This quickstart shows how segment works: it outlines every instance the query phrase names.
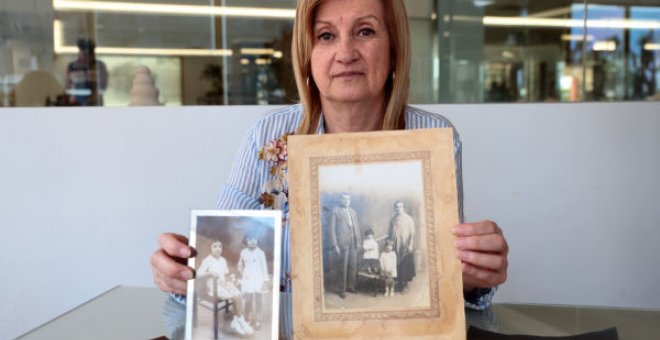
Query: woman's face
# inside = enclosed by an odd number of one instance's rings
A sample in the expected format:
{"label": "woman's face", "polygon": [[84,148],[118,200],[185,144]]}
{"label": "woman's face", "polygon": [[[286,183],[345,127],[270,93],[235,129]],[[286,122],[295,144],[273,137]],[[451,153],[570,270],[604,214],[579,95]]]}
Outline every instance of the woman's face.
{"label": "woman's face", "polygon": [[382,99],[384,95],[384,86],[390,72],[390,42],[385,20],[384,8],[380,0],[326,0],[318,8],[314,24],[314,44],[311,56],[311,67],[313,78],[319,90],[322,101],[348,103]]}

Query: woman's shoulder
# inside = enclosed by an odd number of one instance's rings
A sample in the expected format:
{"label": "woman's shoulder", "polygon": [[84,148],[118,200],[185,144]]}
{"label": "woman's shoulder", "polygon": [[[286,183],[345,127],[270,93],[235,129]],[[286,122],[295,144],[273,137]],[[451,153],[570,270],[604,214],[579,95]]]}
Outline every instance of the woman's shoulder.
{"label": "woman's shoulder", "polygon": [[454,127],[450,120],[443,116],[439,114],[426,111],[416,107],[408,106],[406,108],[406,129],[433,128],[437,128]]}
{"label": "woman's shoulder", "polygon": [[268,139],[273,139],[278,138],[286,134],[293,133],[296,129],[302,118],[302,106],[299,104],[295,104],[289,106],[281,107],[271,110],[258,117],[252,127],[253,132],[262,135]]}
{"label": "woman's shoulder", "polygon": [[302,115],[302,105],[298,103],[299,104],[294,104],[285,106],[281,106],[268,111],[261,115],[258,119],[258,121],[263,121],[282,120],[282,119],[286,120],[293,119],[298,120]]}

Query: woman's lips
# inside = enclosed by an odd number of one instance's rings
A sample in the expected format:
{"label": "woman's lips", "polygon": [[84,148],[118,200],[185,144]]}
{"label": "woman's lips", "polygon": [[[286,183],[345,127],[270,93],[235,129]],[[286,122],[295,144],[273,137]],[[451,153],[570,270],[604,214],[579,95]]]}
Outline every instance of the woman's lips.
{"label": "woman's lips", "polygon": [[334,75],[333,78],[348,78],[360,76],[365,75],[361,72],[355,71],[343,71],[345,72],[341,72]]}

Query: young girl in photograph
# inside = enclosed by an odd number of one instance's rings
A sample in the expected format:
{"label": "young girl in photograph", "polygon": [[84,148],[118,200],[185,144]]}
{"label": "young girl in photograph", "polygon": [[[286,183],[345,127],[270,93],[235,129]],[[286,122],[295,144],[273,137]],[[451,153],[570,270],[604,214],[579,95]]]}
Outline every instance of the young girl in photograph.
{"label": "young girl in photograph", "polygon": [[394,243],[388,239],[385,246],[385,250],[380,256],[381,273],[385,281],[385,292],[384,296],[389,297],[393,296],[394,282],[397,276],[397,254],[393,251],[394,247]]}
{"label": "young girl in photograph", "polygon": [[245,237],[245,242],[247,247],[241,250],[238,268],[242,275],[241,282],[241,290],[245,297],[246,307],[246,314],[250,322],[258,329],[260,328],[262,303],[262,295],[268,291],[269,276],[265,253],[262,249],[258,247],[258,241],[256,235],[252,233],[248,233]]}
{"label": "young girl in photograph", "polygon": [[370,274],[378,274],[379,270],[379,249],[377,241],[375,238],[373,229],[371,227],[365,231],[365,235],[362,246],[363,252],[363,268]]}
{"label": "young girl in photograph", "polygon": [[[243,314],[241,293],[231,280],[229,280],[230,275],[226,260],[221,256],[222,252],[222,242],[216,241],[211,244],[211,254],[203,260],[197,272],[197,279],[201,279],[210,277],[214,279],[207,279],[208,293],[209,296],[215,296],[220,299],[229,300],[233,303],[234,311],[234,316],[230,326],[232,330],[240,335],[250,335],[254,333],[254,330],[245,319]],[[216,286],[213,282],[217,282]]]}

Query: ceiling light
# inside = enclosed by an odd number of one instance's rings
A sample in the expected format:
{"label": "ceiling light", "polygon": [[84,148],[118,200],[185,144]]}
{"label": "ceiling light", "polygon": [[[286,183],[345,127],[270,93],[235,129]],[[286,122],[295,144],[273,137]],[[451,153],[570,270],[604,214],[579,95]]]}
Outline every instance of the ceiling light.
{"label": "ceiling light", "polygon": [[[564,19],[542,18],[520,17],[506,17],[484,16],[482,21],[485,26],[505,26],[528,27],[544,27],[567,28],[583,28],[585,25],[585,21],[580,19]],[[648,20],[612,19],[591,19],[586,21],[587,28],[603,28],[626,29],[660,29],[660,21]]]}
{"label": "ceiling light", "polygon": [[647,50],[651,50],[660,51],[660,43],[647,43],[645,44],[644,45],[644,49]]}
{"label": "ceiling light", "polygon": [[[226,49],[196,49],[174,48],[137,48],[115,47],[95,47],[95,54],[100,55],[138,55],[161,56],[233,56],[232,50]],[[76,46],[65,46],[63,40],[63,29],[61,20],[54,20],[53,25],[53,32],[54,52],[57,54],[78,54],[79,50]]]}
{"label": "ceiling light", "polygon": [[660,29],[660,21],[648,20],[644,20],[618,19],[594,19],[590,20],[587,20],[587,28],[604,28],[637,29]]}
{"label": "ceiling light", "polygon": [[240,53],[244,55],[271,55],[275,52],[274,49],[270,48],[240,48]]}
{"label": "ceiling light", "polygon": [[616,50],[616,42],[614,41],[596,41],[593,45],[593,50],[596,51],[604,51],[611,52]]}
{"label": "ceiling light", "polygon": [[568,28],[571,27],[580,27],[584,26],[584,21],[576,19],[561,19],[541,18],[519,17],[504,17],[484,16],[482,20],[483,24],[487,26],[505,26],[550,27]]}
{"label": "ceiling light", "polygon": [[257,56],[270,55],[274,57],[275,58],[279,59],[283,57],[283,52],[281,51],[275,50],[271,48],[241,48],[239,52],[243,55],[248,55]]}
{"label": "ceiling light", "polygon": [[595,36],[589,35],[586,36],[577,34],[576,35],[570,34],[564,34],[562,35],[561,36],[561,40],[564,41],[593,41]]}
{"label": "ceiling light", "polygon": [[[216,50],[208,49],[187,49],[165,48],[137,48],[115,47],[96,47],[95,52],[96,55],[124,55],[155,56],[232,56],[232,51],[220,49]],[[74,46],[60,46],[55,48],[55,54],[78,54],[78,48]]]}
{"label": "ceiling light", "polygon": [[[295,19],[295,9],[253,7],[207,6],[142,3],[126,2],[53,0],[53,9],[60,11],[88,11],[178,15],[216,16],[269,18],[284,19]],[[537,13],[527,17],[496,17],[492,16],[476,17],[471,19],[480,19],[485,26],[512,26],[535,27],[554,27],[561,28],[584,27],[584,19],[575,19],[543,18],[538,16],[554,15],[558,13]],[[605,19],[591,19],[586,21],[586,26],[592,28],[654,29],[660,29],[660,21],[654,20]],[[470,21],[466,17],[454,16],[454,21]],[[490,0],[475,0],[475,3],[480,1],[484,4]],[[450,21],[450,16],[443,16],[446,22]],[[567,8],[561,8],[556,11],[566,12]]]}
{"label": "ceiling light", "polygon": [[96,47],[96,54],[109,54],[132,55],[143,55],[166,56],[232,56],[232,51],[224,49],[185,49],[163,48],[135,48],[113,47]]}
{"label": "ceiling light", "polygon": [[157,14],[180,15],[215,16],[242,17],[274,18],[295,19],[295,9],[251,7],[211,6],[180,5],[168,4],[141,3],[129,2],[91,1],[53,0],[53,9],[60,11],[85,11],[125,13]]}

